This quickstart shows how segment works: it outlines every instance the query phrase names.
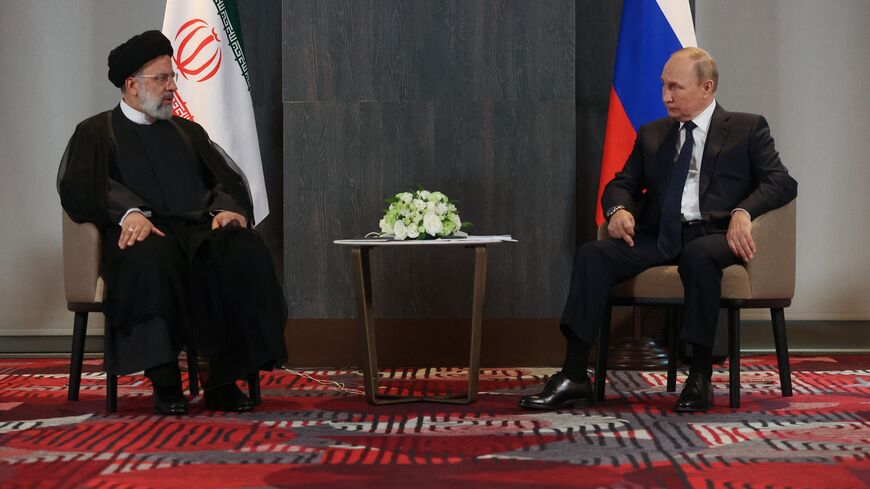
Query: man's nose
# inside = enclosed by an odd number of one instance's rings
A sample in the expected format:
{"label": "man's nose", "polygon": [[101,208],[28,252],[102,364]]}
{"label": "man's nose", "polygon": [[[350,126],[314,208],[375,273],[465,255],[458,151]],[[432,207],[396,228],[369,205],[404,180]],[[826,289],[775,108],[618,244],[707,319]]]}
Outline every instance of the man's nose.
{"label": "man's nose", "polygon": [[173,92],[177,90],[177,85],[175,79],[170,77],[169,82],[166,88],[167,88],[168,91],[173,91]]}

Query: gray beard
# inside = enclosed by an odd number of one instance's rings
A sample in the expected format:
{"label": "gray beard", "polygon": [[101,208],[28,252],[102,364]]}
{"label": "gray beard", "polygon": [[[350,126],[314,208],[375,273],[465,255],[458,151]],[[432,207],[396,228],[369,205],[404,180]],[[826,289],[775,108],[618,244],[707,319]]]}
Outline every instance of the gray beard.
{"label": "gray beard", "polygon": [[173,114],[173,109],[172,104],[166,105],[161,105],[163,100],[162,96],[158,97],[152,97],[148,92],[142,91],[138,98],[143,112],[147,115],[158,120],[168,120],[172,118]]}

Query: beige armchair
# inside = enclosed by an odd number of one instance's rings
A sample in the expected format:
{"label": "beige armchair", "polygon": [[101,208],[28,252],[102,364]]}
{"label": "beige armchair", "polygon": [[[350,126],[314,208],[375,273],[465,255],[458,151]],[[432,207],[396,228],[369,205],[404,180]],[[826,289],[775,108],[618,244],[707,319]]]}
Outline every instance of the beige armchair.
{"label": "beige armchair", "polygon": [[[100,234],[94,223],[74,223],[64,211],[62,221],[64,285],[67,308],[75,314],[71,353],[70,376],[68,391],[68,401],[78,401],[88,319],[90,313],[103,313],[103,283],[100,277]],[[117,376],[106,373],[107,387],[106,407],[108,412],[115,412],[117,408]],[[195,397],[199,392],[195,357],[188,351],[188,365],[190,394]],[[259,385],[257,384],[257,393],[259,397]],[[252,400],[254,394],[252,387]]]}
{"label": "beige armchair", "polygon": [[[740,309],[745,308],[770,308],[782,395],[788,397],[792,395],[791,378],[783,309],[791,304],[795,286],[795,257],[796,205],[793,201],[786,205],[760,216],[753,221],[752,231],[757,247],[756,255],[748,264],[730,266],[723,271],[721,299],[721,307],[728,309],[729,396],[731,408],[740,407]],[[681,306],[684,300],[682,285],[676,265],[652,267],[634,278],[616,285],[611,292],[610,306]],[[596,400],[604,400],[611,307],[607,307],[598,341],[595,377]],[[675,392],[677,336],[675,328],[671,328],[669,353],[667,391]],[[606,224],[598,228],[598,239],[608,239]]]}

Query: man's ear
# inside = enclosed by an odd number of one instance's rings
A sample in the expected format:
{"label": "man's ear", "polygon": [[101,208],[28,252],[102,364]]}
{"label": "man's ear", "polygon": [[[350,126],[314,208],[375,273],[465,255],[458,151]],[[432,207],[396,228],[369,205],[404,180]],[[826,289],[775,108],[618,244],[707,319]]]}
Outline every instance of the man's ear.
{"label": "man's ear", "polygon": [[708,94],[712,95],[714,88],[714,82],[711,80],[706,80],[704,83],[704,91]]}
{"label": "man's ear", "polygon": [[135,78],[131,76],[125,79],[124,84],[126,92],[133,96],[138,96],[138,87]]}

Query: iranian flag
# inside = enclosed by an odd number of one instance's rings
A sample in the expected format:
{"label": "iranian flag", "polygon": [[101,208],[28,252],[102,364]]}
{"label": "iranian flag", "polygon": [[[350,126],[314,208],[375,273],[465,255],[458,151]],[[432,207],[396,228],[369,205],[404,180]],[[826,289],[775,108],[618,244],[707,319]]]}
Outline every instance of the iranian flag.
{"label": "iranian flag", "polygon": [[254,223],[258,224],[268,215],[269,210],[251,96],[248,70],[244,54],[236,4],[234,0],[167,0],[162,31],[170,40],[174,49],[173,63],[178,76],[174,105],[175,115],[192,120],[203,126],[210,136],[234,161],[243,175],[251,195],[254,211]]}

